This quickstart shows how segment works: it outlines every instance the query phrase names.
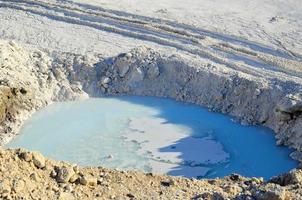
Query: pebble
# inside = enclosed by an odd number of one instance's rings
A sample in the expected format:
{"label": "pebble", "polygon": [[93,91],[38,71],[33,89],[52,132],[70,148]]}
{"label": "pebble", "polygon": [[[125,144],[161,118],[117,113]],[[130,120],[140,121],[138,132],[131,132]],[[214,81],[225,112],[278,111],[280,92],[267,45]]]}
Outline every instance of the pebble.
{"label": "pebble", "polygon": [[73,169],[75,173],[79,173],[79,166],[75,165],[74,164]]}
{"label": "pebble", "polygon": [[28,162],[30,162],[32,159],[32,154],[29,152],[21,152],[19,156],[20,158]]}
{"label": "pebble", "polygon": [[112,80],[108,77],[104,77],[102,81],[102,84],[109,84],[111,81]]}
{"label": "pebble", "polygon": [[92,186],[96,186],[97,184],[97,178],[95,178],[91,176],[83,175],[85,176],[80,177],[80,184],[85,185]]}
{"label": "pebble", "polygon": [[79,179],[79,175],[78,174],[74,174],[69,180],[70,183],[74,183],[75,182]]}
{"label": "pebble", "polygon": [[38,174],[35,172],[33,172],[30,176],[30,178],[37,182],[40,180]]}
{"label": "pebble", "polygon": [[52,189],[54,192],[58,192],[59,191],[59,187],[55,186],[53,186]]}
{"label": "pebble", "polygon": [[171,180],[167,180],[169,181],[161,181],[161,185],[165,187],[168,187],[174,185],[174,182]]}
{"label": "pebble", "polygon": [[57,176],[57,172],[54,170],[52,170],[50,174],[51,177],[54,178]]}
{"label": "pebble", "polygon": [[42,155],[41,153],[37,152],[33,152],[32,155],[33,156],[32,160],[34,164],[37,168],[44,168],[45,166],[45,159]]}
{"label": "pebble", "polygon": [[72,192],[73,190],[72,186],[70,185],[66,185],[64,188],[66,192]]}

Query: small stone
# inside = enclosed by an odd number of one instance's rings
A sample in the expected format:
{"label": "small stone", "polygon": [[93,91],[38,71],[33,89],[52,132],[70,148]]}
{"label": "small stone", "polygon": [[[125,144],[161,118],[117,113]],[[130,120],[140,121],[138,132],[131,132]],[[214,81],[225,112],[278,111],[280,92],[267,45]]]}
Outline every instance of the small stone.
{"label": "small stone", "polygon": [[41,153],[37,152],[33,152],[32,155],[33,155],[33,159],[32,159],[34,164],[37,168],[41,168],[45,167],[45,159]]}
{"label": "small stone", "polygon": [[263,178],[259,178],[259,179],[255,177],[252,177],[251,180],[251,182],[258,184],[262,183],[263,182]]}
{"label": "small stone", "polygon": [[239,181],[240,179],[240,175],[236,174],[232,174],[229,176],[231,180],[235,181]]}
{"label": "small stone", "polygon": [[57,172],[57,176],[56,178],[57,182],[62,183],[68,183],[70,179],[75,173],[72,167],[64,167],[66,166],[63,167],[58,169]]}
{"label": "small stone", "polygon": [[30,178],[37,182],[40,180],[40,179],[37,173],[35,172],[33,172],[30,176]]}
{"label": "small stone", "polygon": [[271,23],[276,22],[277,21],[277,17],[276,16],[272,17],[269,21]]}
{"label": "small stone", "polygon": [[9,41],[9,45],[13,47],[16,47],[17,45],[13,40],[11,41]]}
{"label": "small stone", "polygon": [[99,185],[103,183],[104,179],[103,178],[99,178],[98,180],[97,178],[97,184],[99,184]]}
{"label": "small stone", "polygon": [[131,199],[135,198],[136,197],[132,194],[130,193],[129,192],[126,196],[130,198]]}
{"label": "small stone", "polygon": [[97,184],[97,178],[95,178],[91,176],[82,176],[81,178],[80,176],[80,180],[79,178],[81,184],[84,185],[92,186],[96,186]]}
{"label": "small stone", "polygon": [[169,181],[161,181],[161,185],[165,187],[168,187],[173,185],[175,183],[171,180],[167,180]]}
{"label": "small stone", "polygon": [[72,183],[76,182],[78,180],[79,176],[80,175],[75,174],[70,178],[69,182]]}
{"label": "small stone", "polygon": [[57,172],[54,170],[52,170],[50,174],[51,177],[54,178],[57,176]]}
{"label": "small stone", "polygon": [[109,84],[111,81],[112,80],[108,77],[104,77],[102,81],[102,84]]}
{"label": "small stone", "polygon": [[52,188],[52,189],[54,192],[58,192],[59,191],[59,187],[58,187],[54,185]]}
{"label": "small stone", "polygon": [[30,162],[32,159],[32,154],[29,152],[21,152],[19,156],[20,158],[28,162]]}
{"label": "small stone", "polygon": [[27,90],[23,88],[21,88],[20,91],[21,94],[26,95],[27,94]]}
{"label": "small stone", "polygon": [[65,188],[66,184],[64,183],[58,183],[58,186],[61,188]]}
{"label": "small stone", "polygon": [[129,59],[133,56],[132,53],[129,52],[125,54],[125,56],[128,60]]}
{"label": "small stone", "polygon": [[66,185],[64,188],[66,192],[72,192],[73,190],[72,186],[70,185]]}
{"label": "small stone", "polygon": [[73,165],[73,169],[75,173],[79,173],[79,166],[75,165],[74,167]]}

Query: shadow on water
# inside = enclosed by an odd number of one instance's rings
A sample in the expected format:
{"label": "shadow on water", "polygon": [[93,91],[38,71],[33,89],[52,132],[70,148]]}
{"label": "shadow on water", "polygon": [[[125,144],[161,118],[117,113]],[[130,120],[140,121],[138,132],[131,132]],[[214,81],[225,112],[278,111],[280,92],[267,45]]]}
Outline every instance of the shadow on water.
{"label": "shadow on water", "polygon": [[[289,158],[290,149],[276,146],[273,131],[257,126],[243,126],[232,121],[230,117],[222,114],[211,112],[204,108],[196,105],[182,103],[168,99],[152,97],[123,96],[88,100],[81,102],[68,102],[52,105],[33,116],[31,121],[26,124],[20,136],[10,143],[8,147],[18,148],[20,147],[41,152],[48,157],[59,160],[64,160],[84,166],[101,166],[125,169],[139,169],[149,171],[150,167],[155,167],[154,172],[160,172],[178,176],[207,178],[220,177],[235,173],[239,173],[245,176],[261,176],[267,178],[287,171],[297,166],[297,162]],[[129,119],[133,118],[133,127],[139,131],[133,132],[138,143],[131,142],[131,125],[126,125]],[[144,140],[150,140],[143,150],[143,154],[139,154],[139,144],[144,145]],[[102,159],[112,153],[115,157],[108,161]],[[128,134],[130,140],[121,139]],[[149,149],[152,155],[144,155]],[[160,123],[167,125],[159,127]],[[158,130],[163,132],[158,135]]]}
{"label": "shadow on water", "polygon": [[[210,169],[206,176],[199,178],[210,178],[226,176],[232,173],[238,173],[242,175],[251,177],[254,176],[258,177],[260,176],[266,179],[297,167],[297,162],[291,159],[289,155],[292,151],[288,148],[275,145],[274,133],[269,129],[258,126],[244,126],[234,122],[230,117],[222,114],[211,112],[202,107],[190,104],[185,106],[181,103],[173,100],[166,100],[150,97],[126,97],[118,97],[118,99],[134,104],[142,105],[154,108],[160,111],[156,117],[165,119],[167,123],[180,125],[188,127],[192,130],[192,135],[179,140],[174,144],[161,148],[159,152],[180,152],[176,147],[178,145],[191,147],[191,137],[198,138],[210,137],[213,140],[222,144],[223,148],[230,156],[227,162],[212,164],[200,164],[199,167],[209,167]],[[168,173],[169,175],[186,176],[186,166],[181,165],[174,168]],[[182,151],[179,157],[185,161],[190,161],[192,150],[190,152]],[[197,154],[202,153],[197,148],[193,150]]]}

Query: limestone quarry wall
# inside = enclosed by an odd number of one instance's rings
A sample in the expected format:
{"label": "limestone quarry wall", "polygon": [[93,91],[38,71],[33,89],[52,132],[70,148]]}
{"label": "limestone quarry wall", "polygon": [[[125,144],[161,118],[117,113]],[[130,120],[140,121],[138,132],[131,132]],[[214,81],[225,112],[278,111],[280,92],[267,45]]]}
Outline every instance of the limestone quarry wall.
{"label": "limestone quarry wall", "polygon": [[[259,77],[227,68],[222,65],[198,62],[178,56],[167,57],[145,47],[135,49],[128,53],[121,54],[112,58],[101,58],[70,54],[58,54],[48,55],[37,50],[24,50],[15,43],[2,41],[0,59],[2,66],[0,75],[1,93],[1,119],[2,123],[1,140],[4,144],[17,133],[23,121],[29,117],[32,112],[45,106],[54,101],[74,100],[91,96],[95,97],[113,95],[141,95],[166,97],[207,107],[211,110],[228,114],[244,124],[259,124],[271,128],[276,132],[277,144],[287,145],[300,151],[302,150],[302,92],[302,83],[295,80],[285,80],[267,77]],[[293,157],[300,159],[300,153],[296,152]],[[11,110],[18,105],[18,109]]]}
{"label": "limestone quarry wall", "polygon": [[[93,67],[83,64],[80,67],[74,64],[66,74],[77,74],[69,77],[70,82],[80,82],[86,92],[92,96],[117,95],[127,94],[166,97],[207,107],[214,111],[229,114],[239,121],[244,124],[258,124],[273,129],[276,133],[277,144],[290,146],[300,151],[302,148],[301,131],[302,125],[301,108],[301,83],[292,81],[286,81],[278,79],[260,78],[221,66],[204,63],[195,63],[178,56],[165,57],[148,48],[142,47],[125,54],[121,54],[116,57],[107,59],[97,63]],[[298,159],[299,153],[295,152],[295,158]]]}

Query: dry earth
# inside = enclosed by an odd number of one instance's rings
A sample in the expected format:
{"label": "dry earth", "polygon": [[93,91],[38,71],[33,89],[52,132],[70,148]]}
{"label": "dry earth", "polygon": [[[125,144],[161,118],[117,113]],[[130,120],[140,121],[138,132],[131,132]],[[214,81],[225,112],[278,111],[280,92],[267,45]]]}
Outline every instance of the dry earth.
{"label": "dry earth", "polygon": [[131,172],[111,170],[100,167],[88,168],[81,168],[77,166],[62,162],[53,161],[45,158],[38,152],[30,152],[21,149],[15,150],[6,150],[0,149],[0,158],[1,162],[0,167],[0,198],[7,199],[60,199],[64,200],[77,199],[210,199],[243,199],[261,199],[265,200],[298,199],[302,199],[301,192],[302,170],[295,170],[275,178],[267,182],[263,182],[262,178],[245,178],[235,174],[229,176],[222,179],[198,180],[166,176],[161,176],[150,174],[144,174],[140,172]]}

